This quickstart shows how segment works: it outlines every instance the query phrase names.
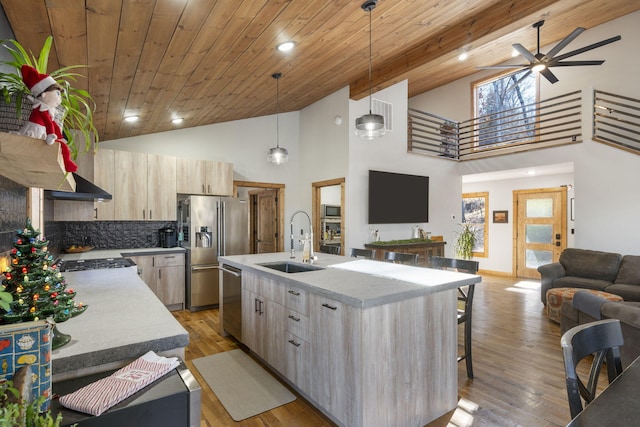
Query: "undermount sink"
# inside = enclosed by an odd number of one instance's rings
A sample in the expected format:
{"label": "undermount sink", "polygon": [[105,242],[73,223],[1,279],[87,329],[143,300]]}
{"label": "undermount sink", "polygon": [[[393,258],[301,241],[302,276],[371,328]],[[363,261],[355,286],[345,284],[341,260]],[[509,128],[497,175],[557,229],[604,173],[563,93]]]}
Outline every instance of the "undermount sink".
{"label": "undermount sink", "polygon": [[278,262],[262,263],[257,265],[287,273],[295,273],[312,271],[323,270],[323,267],[315,266],[307,264],[296,263],[288,261]]}

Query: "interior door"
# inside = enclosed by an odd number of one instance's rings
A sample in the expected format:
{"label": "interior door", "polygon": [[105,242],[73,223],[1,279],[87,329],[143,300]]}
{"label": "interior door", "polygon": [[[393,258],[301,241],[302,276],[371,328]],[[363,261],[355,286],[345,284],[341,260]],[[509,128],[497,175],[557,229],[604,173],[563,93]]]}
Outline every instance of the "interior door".
{"label": "interior door", "polygon": [[532,278],[539,279],[538,266],[558,261],[561,251],[566,247],[566,187],[552,189],[524,190],[514,191],[514,212],[516,212],[516,273],[518,277]]}
{"label": "interior door", "polygon": [[256,253],[271,253],[277,251],[277,223],[278,219],[277,214],[277,191],[270,189],[255,193],[256,208],[255,245]]}

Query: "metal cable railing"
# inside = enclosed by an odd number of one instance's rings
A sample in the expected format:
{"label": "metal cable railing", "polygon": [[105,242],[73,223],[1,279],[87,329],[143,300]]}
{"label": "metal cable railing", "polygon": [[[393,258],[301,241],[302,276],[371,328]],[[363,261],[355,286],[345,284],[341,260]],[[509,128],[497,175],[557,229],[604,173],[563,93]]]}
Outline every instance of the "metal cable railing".
{"label": "metal cable railing", "polygon": [[593,140],[617,147],[640,155],[640,100],[601,91],[594,90],[593,119]]}
{"label": "metal cable railing", "polygon": [[442,117],[410,108],[408,116],[408,152],[429,155],[459,161],[567,144],[581,142],[582,134],[582,125],[581,121],[582,103],[581,91],[576,91],[537,102],[460,122],[455,122]]}

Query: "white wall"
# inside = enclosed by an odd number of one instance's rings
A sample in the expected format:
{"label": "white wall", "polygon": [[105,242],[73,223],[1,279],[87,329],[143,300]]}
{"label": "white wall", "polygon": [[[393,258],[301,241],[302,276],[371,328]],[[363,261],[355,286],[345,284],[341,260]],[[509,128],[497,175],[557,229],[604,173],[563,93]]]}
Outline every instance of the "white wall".
{"label": "white wall", "polygon": [[[583,115],[583,143],[473,161],[459,163],[458,171],[459,175],[567,162],[574,162],[574,186],[576,214],[574,242],[575,247],[588,248],[622,253],[639,254],[640,227],[635,226],[635,216],[640,210],[640,199],[632,195],[637,194],[640,180],[640,157],[590,140],[592,133],[591,113],[588,109]],[[640,58],[634,54],[640,44],[640,11],[586,31],[575,40],[565,51],[572,50],[620,34],[622,40],[571,59],[605,59],[603,66],[587,67],[557,67],[552,70],[560,80],[552,86],[545,79],[541,79],[541,99],[576,90],[583,90],[588,101],[592,88],[640,99],[640,86],[634,82],[640,73]],[[467,119],[471,116],[470,96],[471,82],[492,73],[484,71],[427,93],[412,98],[409,103],[413,107],[459,121]],[[499,247],[511,248],[511,242],[505,239]]]}
{"label": "white wall", "polygon": [[[300,111],[300,174],[297,179],[300,187],[292,204],[294,210],[301,209],[311,214],[312,210],[312,183],[327,180],[346,177],[348,165],[348,142],[349,88],[345,87]],[[298,231],[301,227],[306,230],[308,226],[296,217],[294,221],[294,230]],[[289,229],[287,229],[287,238],[289,238]],[[337,116],[341,120],[336,120]]]}
{"label": "white wall", "polygon": [[[489,229],[488,258],[478,258],[482,270],[505,272],[511,272],[512,268],[513,248],[513,221],[514,217],[513,206],[513,191],[518,190],[544,188],[556,188],[562,186],[567,186],[567,225],[568,233],[567,237],[568,247],[574,247],[574,236],[571,232],[575,225],[570,219],[569,200],[574,197],[573,184],[574,174],[555,174],[533,177],[526,177],[515,179],[508,179],[479,182],[463,183],[462,187],[463,193],[478,192],[489,192],[488,209],[486,213],[486,219]],[[492,213],[496,210],[508,210],[508,223],[502,223],[494,224]]]}
{"label": "white wall", "polygon": [[[453,234],[458,224],[450,219],[451,215],[459,216],[460,207],[461,179],[455,163],[435,158],[407,153],[407,80],[374,94],[374,98],[389,102],[393,105],[393,130],[376,140],[364,141],[355,136],[355,119],[368,112],[369,104],[368,97],[358,101],[351,101],[349,124],[349,171],[347,184],[346,247],[360,247],[369,242],[371,229],[379,229],[381,240],[407,239],[412,237],[411,227],[419,224],[368,224],[368,173],[369,169],[427,176],[430,178],[429,209],[429,222],[421,224],[425,231],[430,231],[434,235],[444,235],[447,242],[452,242]],[[446,246],[447,254],[452,255],[452,243]],[[408,192],[405,197],[413,197]]]}

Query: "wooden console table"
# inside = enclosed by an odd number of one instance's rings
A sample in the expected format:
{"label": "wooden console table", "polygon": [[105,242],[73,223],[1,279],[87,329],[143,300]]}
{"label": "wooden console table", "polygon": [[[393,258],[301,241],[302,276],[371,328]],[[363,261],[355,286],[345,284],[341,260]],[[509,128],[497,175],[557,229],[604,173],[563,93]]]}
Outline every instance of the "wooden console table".
{"label": "wooden console table", "polygon": [[431,256],[444,256],[444,246],[447,242],[437,242],[433,241],[429,242],[415,242],[414,240],[410,240],[403,244],[401,240],[396,243],[386,243],[382,242],[365,244],[365,248],[370,249],[375,249],[376,251],[375,259],[380,260],[384,260],[384,252],[388,251],[408,253],[414,253],[419,255],[418,260],[418,265],[428,267],[429,265],[429,260]]}

